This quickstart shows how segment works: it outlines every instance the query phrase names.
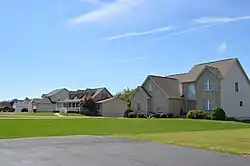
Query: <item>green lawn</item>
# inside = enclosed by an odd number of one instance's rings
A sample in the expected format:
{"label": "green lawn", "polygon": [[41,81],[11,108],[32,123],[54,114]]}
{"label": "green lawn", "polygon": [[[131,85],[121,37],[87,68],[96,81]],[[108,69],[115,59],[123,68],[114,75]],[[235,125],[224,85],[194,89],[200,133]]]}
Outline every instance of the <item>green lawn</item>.
{"label": "green lawn", "polygon": [[52,136],[75,135],[104,135],[128,138],[165,143],[169,143],[219,151],[240,154],[250,155],[250,125],[248,124],[232,122],[223,122],[203,120],[170,119],[124,119],[102,118],[100,119],[90,118],[84,119],[0,119],[0,138],[36,137],[43,136]]}
{"label": "green lawn", "polygon": [[[15,116],[56,116],[55,113],[14,113],[2,112],[1,111],[0,116],[2,115]],[[68,116],[81,116],[81,114],[73,113],[68,113]]]}

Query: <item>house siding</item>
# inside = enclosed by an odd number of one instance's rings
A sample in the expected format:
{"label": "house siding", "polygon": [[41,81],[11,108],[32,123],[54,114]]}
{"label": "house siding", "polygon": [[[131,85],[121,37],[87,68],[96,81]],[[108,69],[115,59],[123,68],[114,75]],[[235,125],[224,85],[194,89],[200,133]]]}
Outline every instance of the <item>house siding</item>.
{"label": "house siding", "polygon": [[131,109],[136,112],[138,112],[138,108],[137,107],[139,102],[141,106],[141,111],[139,112],[143,112],[146,113],[147,111],[147,100],[146,95],[145,97],[143,93],[142,95],[142,93],[137,87],[137,89],[131,100]]}
{"label": "house siding", "polygon": [[37,112],[52,112],[56,110],[56,104],[48,103],[38,103],[37,106]]}
{"label": "house siding", "polygon": [[[235,63],[229,70],[228,72],[221,81],[221,105],[222,107],[225,111],[228,117],[244,118],[250,118],[250,86],[246,78],[237,63]],[[239,88],[239,92],[235,92],[235,82],[238,82]],[[240,105],[240,101],[243,101],[243,105],[241,108]]]}
{"label": "house siding", "polygon": [[[151,108],[151,111],[156,112],[163,112],[168,113],[169,111],[169,101],[167,97],[158,86],[154,83],[153,82],[150,78],[147,78],[147,79],[142,86],[150,95],[152,98],[150,102],[148,103],[152,105],[149,105],[148,108]],[[152,90],[150,93],[149,89],[149,84],[151,84]]]}
{"label": "house siding", "polygon": [[[187,111],[197,109],[199,110],[203,110],[203,100],[206,99],[210,99],[215,101],[215,107],[216,107],[221,105],[220,94],[220,79],[209,70],[207,68],[196,81],[187,83],[183,83],[184,100],[186,107],[186,112],[189,112]],[[188,100],[187,95],[188,97],[188,88],[190,84],[194,84],[195,86],[195,100]],[[215,90],[213,91],[204,91],[204,83],[206,80],[207,79],[211,80],[212,84],[215,86]]]}
{"label": "house siding", "polygon": [[[196,109],[203,110],[203,100],[206,99],[214,100],[215,102],[214,108],[215,107],[221,106],[220,95],[220,79],[209,70],[207,68],[198,79],[196,83]],[[209,79],[214,86],[215,86],[215,90],[213,91],[204,91],[204,82],[207,80],[205,79]],[[212,109],[214,109],[213,107]]]}
{"label": "house siding", "polygon": [[184,100],[182,99],[172,99],[168,100],[170,101],[169,109],[169,113],[172,113],[174,117],[179,117],[181,112],[181,108],[184,112]]}
{"label": "house siding", "polygon": [[102,103],[101,110],[103,118],[104,117],[123,117],[124,115],[125,109],[126,111],[127,104],[126,102],[121,100],[122,99],[116,98],[111,100],[110,100]]}

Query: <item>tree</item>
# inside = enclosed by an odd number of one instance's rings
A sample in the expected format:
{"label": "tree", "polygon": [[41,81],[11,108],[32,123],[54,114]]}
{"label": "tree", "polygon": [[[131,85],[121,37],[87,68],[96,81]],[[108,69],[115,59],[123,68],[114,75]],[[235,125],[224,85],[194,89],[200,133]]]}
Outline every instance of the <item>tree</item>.
{"label": "tree", "polygon": [[96,102],[93,100],[91,96],[84,96],[82,101],[81,102],[80,106],[88,110],[86,110],[83,112],[82,113],[87,115],[88,116],[96,116],[98,115],[97,106]]}
{"label": "tree", "polygon": [[128,103],[128,107],[130,107],[131,102],[131,98],[134,93],[135,93],[136,89],[135,89],[125,88],[127,89],[123,89],[123,91],[119,92],[114,96],[116,96],[125,101]]}

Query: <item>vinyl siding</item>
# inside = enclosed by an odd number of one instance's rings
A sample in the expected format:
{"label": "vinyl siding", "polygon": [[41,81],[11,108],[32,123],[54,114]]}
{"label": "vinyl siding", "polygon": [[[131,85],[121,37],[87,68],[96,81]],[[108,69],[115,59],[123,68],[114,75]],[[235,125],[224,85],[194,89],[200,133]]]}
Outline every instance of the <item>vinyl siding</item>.
{"label": "vinyl siding", "polygon": [[[235,63],[229,70],[227,74],[224,77],[221,82],[221,105],[224,110],[229,117],[244,118],[250,118],[250,86],[247,80],[237,63]],[[239,92],[235,92],[235,82],[238,82],[239,88]],[[243,101],[243,105],[241,108],[240,105],[240,101]]]}

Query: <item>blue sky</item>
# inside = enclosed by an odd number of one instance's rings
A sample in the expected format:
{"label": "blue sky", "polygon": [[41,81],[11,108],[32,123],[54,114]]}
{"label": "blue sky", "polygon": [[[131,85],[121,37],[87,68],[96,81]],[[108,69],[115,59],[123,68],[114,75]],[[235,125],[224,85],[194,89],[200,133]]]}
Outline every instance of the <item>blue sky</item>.
{"label": "blue sky", "polygon": [[249,9],[250,1],[244,0],[211,0],[207,1],[193,0],[65,0],[45,0],[41,1],[27,0],[8,0],[0,2],[0,47],[2,79],[0,86],[0,99],[6,99],[30,97],[38,97],[42,94],[57,88],[65,87],[71,89],[106,86],[113,93],[128,87],[133,88],[139,85],[148,74],[165,75],[187,71],[196,63],[234,57],[238,57],[247,73],[250,74],[250,30],[250,13]]}

